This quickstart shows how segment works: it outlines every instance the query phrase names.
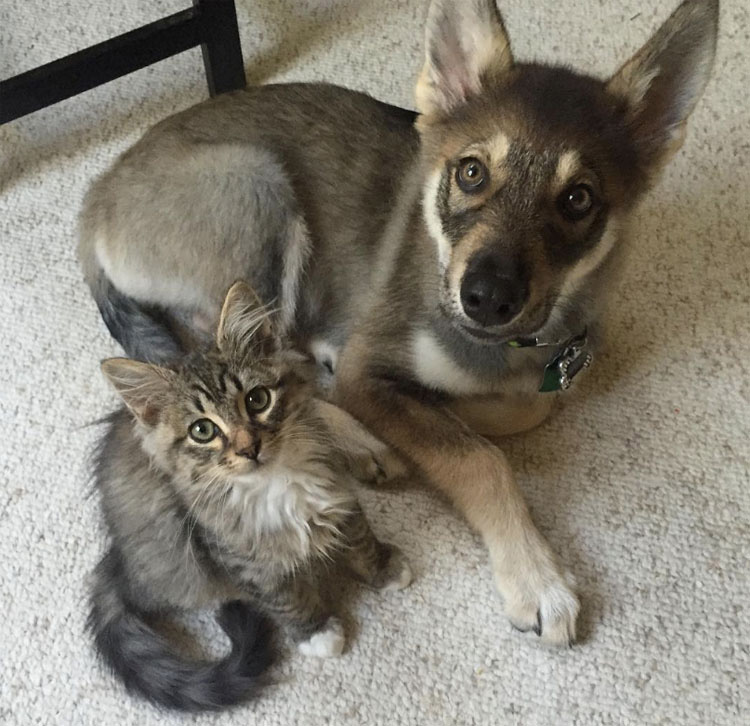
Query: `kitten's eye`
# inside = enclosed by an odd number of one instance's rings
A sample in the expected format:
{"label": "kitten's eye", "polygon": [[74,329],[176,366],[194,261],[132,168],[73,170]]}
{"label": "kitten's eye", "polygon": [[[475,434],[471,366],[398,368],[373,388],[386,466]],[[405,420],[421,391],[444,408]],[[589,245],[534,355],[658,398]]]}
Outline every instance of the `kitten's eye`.
{"label": "kitten's eye", "polygon": [[573,221],[578,221],[587,216],[594,206],[594,197],[592,188],[585,184],[577,184],[570,187],[563,192],[558,199],[558,204],[564,216]]}
{"label": "kitten's eye", "polygon": [[268,388],[261,386],[257,386],[248,392],[245,399],[246,407],[249,414],[257,414],[266,410],[269,406],[271,402],[271,394]]}
{"label": "kitten's eye", "polygon": [[192,439],[199,443],[207,443],[213,440],[218,434],[218,428],[211,420],[203,418],[192,423],[189,428],[189,434]]}
{"label": "kitten's eye", "polygon": [[476,192],[483,186],[485,181],[488,176],[488,172],[485,166],[479,159],[472,157],[468,157],[461,160],[456,171],[456,180],[461,190],[468,193]]}

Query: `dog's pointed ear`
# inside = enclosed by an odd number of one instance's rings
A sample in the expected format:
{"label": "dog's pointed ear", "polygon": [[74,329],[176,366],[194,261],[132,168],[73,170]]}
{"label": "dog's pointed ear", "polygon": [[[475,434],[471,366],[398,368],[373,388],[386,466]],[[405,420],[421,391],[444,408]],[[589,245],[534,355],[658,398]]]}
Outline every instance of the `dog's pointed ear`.
{"label": "dog's pointed ear", "polygon": [[709,79],[715,54],[720,0],[685,0],[653,36],[608,82],[607,90],[625,104],[626,119],[642,164],[647,170],[656,170],[678,150],[684,139],[687,119],[700,97]]}
{"label": "dog's pointed ear", "polygon": [[227,293],[221,311],[217,333],[217,347],[224,353],[234,352],[243,354],[251,349],[261,352],[268,352],[269,346],[276,347],[277,340],[271,318],[271,314],[250,285],[241,280],[234,283]]}
{"label": "dog's pointed ear", "polygon": [[513,60],[507,34],[495,0],[432,0],[428,14],[426,28],[426,59],[416,87],[417,110],[424,116],[439,116],[447,113],[481,91],[483,82],[512,68]]}
{"label": "dog's pointed ear", "polygon": [[174,371],[151,364],[123,358],[113,358],[102,361],[101,370],[134,415],[144,423],[152,427],[156,424],[165,399],[170,390],[175,375]]}

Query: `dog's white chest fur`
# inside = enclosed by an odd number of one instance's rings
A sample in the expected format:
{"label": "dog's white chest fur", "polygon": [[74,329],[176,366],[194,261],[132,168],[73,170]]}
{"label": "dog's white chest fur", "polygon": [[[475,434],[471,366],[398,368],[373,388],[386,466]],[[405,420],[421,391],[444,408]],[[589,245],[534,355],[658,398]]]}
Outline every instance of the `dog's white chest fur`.
{"label": "dog's white chest fur", "polygon": [[461,367],[435,338],[431,332],[424,330],[416,330],[413,335],[411,342],[412,364],[413,370],[419,382],[428,387],[458,395],[467,395],[485,393],[488,385]]}

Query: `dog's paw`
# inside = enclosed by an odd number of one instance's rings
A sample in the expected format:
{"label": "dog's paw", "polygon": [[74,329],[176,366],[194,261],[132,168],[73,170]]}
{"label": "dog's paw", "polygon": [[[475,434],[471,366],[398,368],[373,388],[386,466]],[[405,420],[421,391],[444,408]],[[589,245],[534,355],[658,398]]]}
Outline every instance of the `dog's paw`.
{"label": "dog's paw", "polygon": [[498,583],[505,602],[505,611],[515,629],[524,632],[533,632],[546,644],[553,646],[570,646],[575,642],[576,632],[576,622],[580,607],[579,601],[573,590],[574,582],[571,575],[553,568],[545,568],[546,571],[527,572],[513,578],[503,578]]}
{"label": "dog's paw", "polygon": [[402,459],[389,447],[384,444],[376,450],[366,455],[361,468],[362,472],[360,477],[364,484],[376,487],[390,484],[408,475],[408,468]]}
{"label": "dog's paw", "polygon": [[390,591],[401,590],[410,585],[413,580],[413,575],[410,564],[401,550],[396,547],[391,545],[391,553],[387,563],[384,567],[378,574],[374,583],[373,583],[376,588],[382,591]]}
{"label": "dog's paw", "polygon": [[332,616],[326,622],[323,627],[312,635],[309,639],[299,642],[297,646],[300,653],[309,657],[317,657],[324,658],[337,657],[341,655],[343,651],[345,643],[345,638],[343,625],[339,619]]}

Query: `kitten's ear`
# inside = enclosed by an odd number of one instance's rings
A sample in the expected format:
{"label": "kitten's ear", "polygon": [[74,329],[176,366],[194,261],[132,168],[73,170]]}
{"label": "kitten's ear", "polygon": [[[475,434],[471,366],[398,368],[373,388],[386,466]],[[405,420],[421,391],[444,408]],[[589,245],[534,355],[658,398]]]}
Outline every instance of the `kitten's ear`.
{"label": "kitten's ear", "polygon": [[446,114],[482,90],[483,83],[508,71],[514,63],[507,34],[495,0],[433,0],[428,11],[426,27],[426,53],[425,62],[416,87],[417,110],[426,117]]}
{"label": "kitten's ear", "polygon": [[163,402],[175,375],[173,371],[150,364],[123,358],[105,359],[101,364],[101,370],[116,390],[130,410],[143,422],[152,426],[156,424]]}
{"label": "kitten's ear", "polygon": [[679,149],[684,138],[687,119],[700,97],[709,79],[715,53],[719,13],[719,0],[685,0],[653,36],[608,82],[606,89],[625,103],[625,113],[642,165],[650,172],[655,171]]}
{"label": "kitten's ear", "polygon": [[270,346],[275,346],[277,342],[269,310],[262,302],[251,286],[240,280],[233,284],[226,295],[222,308],[217,333],[217,347],[223,352],[230,350],[243,351],[252,347],[266,350]]}

